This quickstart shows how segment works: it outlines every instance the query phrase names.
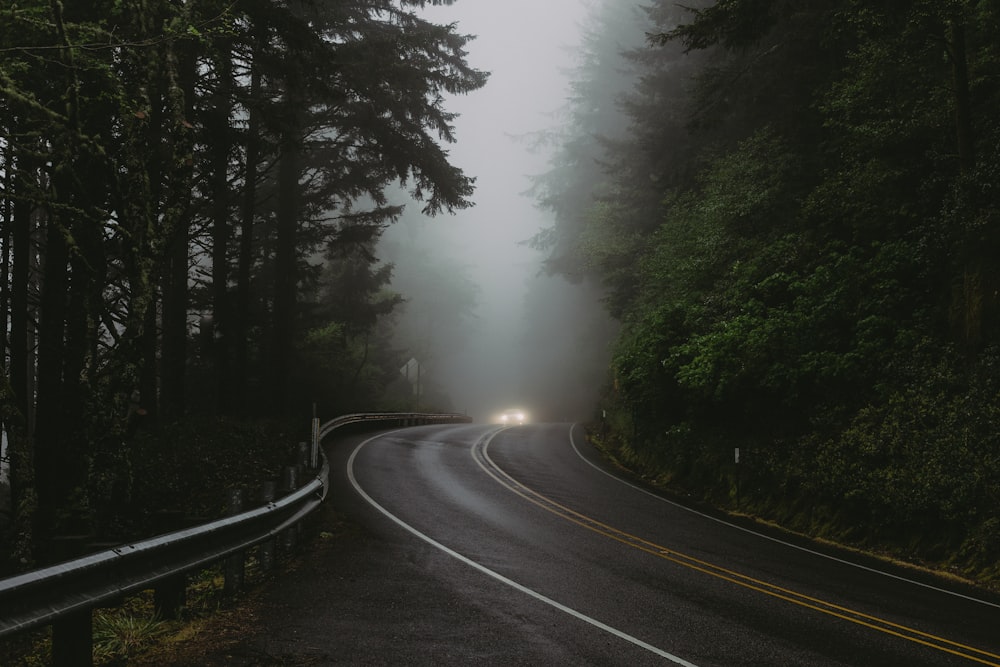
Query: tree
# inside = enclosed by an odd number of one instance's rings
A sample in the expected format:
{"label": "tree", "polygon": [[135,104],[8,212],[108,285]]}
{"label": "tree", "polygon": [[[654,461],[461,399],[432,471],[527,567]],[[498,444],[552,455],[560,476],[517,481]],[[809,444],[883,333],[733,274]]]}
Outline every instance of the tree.
{"label": "tree", "polygon": [[[996,514],[974,509],[995,485],[960,479],[938,463],[950,456],[959,470],[985,464],[987,479],[995,479],[988,436],[976,435],[976,446],[965,445],[992,410],[998,392],[988,377],[996,363],[996,197],[990,184],[997,174],[996,123],[989,111],[997,102],[996,7],[974,2],[869,3],[844,0],[800,2],[728,0],[696,8],[674,25],[660,23],[652,48],[683,48],[702,55],[695,68],[648,69],[627,101],[633,137],[640,137],[669,168],[665,180],[638,178],[650,165],[634,147],[610,145],[608,194],[573,238],[611,289],[609,304],[624,326],[615,348],[613,384],[607,395],[622,456],[721,501],[731,492],[730,479],[718,474],[728,448],[739,443],[750,451],[742,474],[754,477],[757,510],[795,513],[798,502],[829,503],[840,516],[874,523],[883,538],[903,527],[919,537],[930,525],[906,509],[906,496],[919,499],[921,514],[983,564],[997,553],[981,546],[995,537]],[[687,124],[677,123],[666,100],[677,101],[681,78],[697,72]],[[935,462],[925,470],[918,466],[919,450]],[[656,56],[639,51],[637,62],[652,63]],[[877,488],[893,489],[889,501]]]}
{"label": "tree", "polygon": [[[473,181],[451,166],[438,141],[452,141],[451,115],[442,108],[443,93],[465,93],[484,85],[485,75],[465,65],[463,47],[469,38],[455,34],[453,27],[432,25],[408,9],[420,3],[383,1],[373,7],[301,8],[302,16],[290,15],[291,27],[308,19],[316,34],[303,44],[290,38],[284,46],[298,65],[286,70],[281,148],[279,163],[273,335],[270,356],[273,405],[286,401],[292,343],[298,317],[294,290],[301,278],[299,256],[327,240],[374,233],[396,215],[392,208],[385,208],[384,187],[397,182],[408,183],[415,198],[425,201],[426,213],[468,207]],[[377,206],[369,216],[336,215],[350,211],[353,202],[364,196]],[[314,100],[304,96],[307,89],[324,93]],[[328,62],[338,63],[334,68],[323,67]],[[308,187],[297,191],[300,180]],[[340,220],[331,226],[323,220]]]}
{"label": "tree", "polygon": [[[450,165],[440,143],[454,140],[441,93],[470,91],[484,84],[485,75],[465,65],[463,47],[469,38],[422,20],[412,10],[422,2],[324,5],[246,0],[235,4],[151,2],[141,6],[96,0],[67,4],[28,1],[10,9],[0,27],[0,159],[3,165],[2,310],[11,335],[4,345],[3,415],[11,441],[18,534],[10,551],[46,558],[45,540],[63,532],[115,532],[131,483],[130,444],[137,427],[185,417],[193,407],[248,412],[265,402],[259,389],[263,366],[271,363],[276,409],[301,396],[279,391],[307,363],[293,353],[309,332],[330,324],[313,317],[342,318],[356,340],[369,333],[371,317],[391,307],[376,296],[350,304],[357,312],[309,311],[317,282],[316,252],[329,248],[377,285],[388,279],[384,270],[371,270],[366,249],[399,212],[384,202],[383,188],[402,180],[433,213],[469,206],[472,181]],[[194,339],[189,322],[198,314],[215,326],[212,340]],[[199,400],[203,385],[214,387],[209,402]],[[367,211],[355,206],[363,197],[373,204]],[[210,382],[185,382],[190,372]],[[48,463],[33,474],[36,456]]]}

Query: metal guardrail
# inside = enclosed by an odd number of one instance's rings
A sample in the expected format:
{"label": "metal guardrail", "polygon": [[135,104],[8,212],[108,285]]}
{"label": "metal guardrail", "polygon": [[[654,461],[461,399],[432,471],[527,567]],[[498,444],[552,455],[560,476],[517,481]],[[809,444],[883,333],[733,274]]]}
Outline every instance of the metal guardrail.
{"label": "metal guardrail", "polygon": [[360,413],[342,416],[329,421],[319,427],[319,439],[321,440],[335,429],[351,424],[380,422],[389,425],[408,426],[413,425],[439,423],[470,423],[473,419],[467,415],[451,413]]}
{"label": "metal guardrail", "polygon": [[[288,495],[258,508],[188,529],[169,533],[133,544],[127,544],[59,564],[0,580],[0,637],[53,623],[65,617],[101,606],[129,594],[154,587],[157,583],[219,561],[231,555],[274,538],[317,508],[326,497],[329,484],[329,464],[322,455],[316,478]],[[405,426],[432,423],[459,423],[472,421],[468,416],[453,414],[392,413],[365,413],[339,417],[319,426],[315,444],[337,429],[347,425],[363,423]]]}

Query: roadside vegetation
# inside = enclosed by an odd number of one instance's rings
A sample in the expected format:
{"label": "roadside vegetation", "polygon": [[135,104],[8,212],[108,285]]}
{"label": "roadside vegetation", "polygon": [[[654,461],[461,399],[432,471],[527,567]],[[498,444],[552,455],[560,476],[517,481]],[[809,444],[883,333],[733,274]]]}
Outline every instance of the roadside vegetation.
{"label": "roadside vegetation", "polygon": [[[897,3],[850,0],[654,3],[639,12],[609,1],[596,8],[566,125],[556,134],[563,147],[538,183],[539,201],[553,210],[557,224],[535,240],[549,252],[551,271],[602,286],[608,311],[620,324],[600,412],[605,445],[623,463],[686,494],[782,523],[801,531],[938,565],[990,585],[1000,584],[1000,266],[1000,50],[996,41],[1000,12],[994,3],[960,0]],[[631,72],[610,80],[607,71]]]}
{"label": "roadside vegetation", "polygon": [[[405,215],[450,213],[470,207],[474,180],[449,163],[446,145],[456,140],[444,97],[481,88],[488,76],[465,63],[466,37],[420,17],[418,0],[379,0],[373,3],[251,2],[55,2],[31,0],[4,6],[0,32],[0,418],[8,446],[9,499],[0,508],[0,577],[57,560],[52,538],[83,534],[105,542],[143,529],[147,517],[173,502],[198,502],[191,511],[210,516],[219,508],[210,494],[243,480],[256,465],[268,472],[314,413],[325,419],[360,409],[414,409],[421,400],[398,372],[419,342],[405,337],[404,295],[389,289],[393,267],[374,255],[382,231]],[[260,449],[232,450],[232,439],[259,440],[262,422],[293,424]],[[468,302],[462,301],[448,314],[459,320]],[[437,391],[443,410],[449,397]]]}
{"label": "roadside vegetation", "polygon": [[[599,292],[617,328],[594,428],[607,451],[625,466],[684,494],[820,536],[935,566],[1000,587],[1000,88],[1000,5],[982,0],[710,0],[628,2],[596,1],[567,105],[545,144],[557,147],[550,169],[535,180],[534,194],[556,221],[531,242],[546,253],[548,271]],[[53,561],[52,538],[72,533],[104,541],[148,535],[163,512],[210,519],[220,515],[227,487],[254,486],[283,466],[315,407],[324,418],[359,409],[411,409],[421,404],[398,370],[428,336],[417,320],[401,321],[404,296],[389,289],[394,268],[374,255],[381,233],[405,213],[390,195],[406,193],[426,215],[458,211],[472,205],[473,180],[449,164],[446,145],[455,139],[444,95],[475,91],[488,77],[465,63],[467,37],[418,17],[419,0],[377,0],[368,3],[58,2],[28,0],[5,8],[0,35],[0,414],[8,440],[9,508],[0,508],[0,577]],[[457,267],[433,267],[390,247],[408,281],[432,284],[447,298],[420,305],[453,332],[477,298]],[[157,624],[107,621],[108,642],[130,651],[127,634],[157,634]],[[595,334],[591,354],[608,355]]]}
{"label": "roadside vegetation", "polygon": [[[224,419],[190,422],[137,436],[132,500],[100,507],[95,514],[106,535],[125,541],[131,536],[148,536],[225,516],[229,489],[243,489],[248,508],[257,505],[264,482],[278,482],[282,468],[293,462],[298,448],[294,443],[307,437],[308,429],[290,429],[277,420],[250,425],[244,421]],[[219,652],[222,641],[238,641],[240,628],[251,621],[253,596],[275,575],[293,566],[298,553],[282,553],[275,571],[263,571],[253,549],[248,553],[244,589],[234,595],[226,593],[221,563],[190,575],[178,618],[166,619],[156,617],[151,590],[125,598],[120,606],[98,609],[93,612],[94,664],[100,667],[136,664],[201,664],[198,652]],[[0,664],[11,667],[40,667],[51,664],[51,627],[0,640]],[[301,548],[307,550],[347,529],[335,512],[327,507],[320,517],[308,518]]]}
{"label": "roadside vegetation", "polygon": [[[428,377],[419,396],[398,369],[427,342],[404,305],[407,295],[390,288],[394,267],[374,254],[384,229],[398,220],[460,211],[471,205],[473,179],[449,163],[446,145],[456,140],[444,96],[478,90],[488,76],[465,63],[466,36],[421,18],[417,0],[385,0],[372,3],[250,2],[54,2],[31,0],[4,6],[0,28],[0,427],[6,436],[0,493],[0,578],[113,544],[120,544],[223,516],[229,490],[239,487],[252,505],[265,481],[277,478],[309,431],[309,420],[364,410],[449,410],[449,396]],[[168,641],[179,622],[154,619],[148,596],[141,594],[120,609],[95,611],[95,656],[101,664],[132,664],[144,644]],[[476,294],[458,266],[445,269],[415,261],[405,267],[407,280],[433,284],[422,296],[440,303],[433,313],[451,325],[464,320]],[[6,640],[0,646],[1,664],[45,664],[48,631]],[[181,621],[196,620],[218,608],[217,573],[197,574]],[[55,549],[69,535],[80,549]]]}
{"label": "roadside vegetation", "polygon": [[[218,567],[205,570],[192,576],[187,589],[185,604],[178,618],[167,620],[156,617],[151,591],[130,597],[119,607],[96,610],[93,614],[93,663],[95,667],[123,667],[127,665],[165,665],[206,664],[202,656],[224,654],[226,643],[234,641],[234,635],[249,624],[253,616],[253,599],[262,584],[268,580],[250,561],[247,573],[248,590],[243,594],[235,596],[223,595],[223,576]],[[35,631],[0,642],[0,657],[6,667],[46,667],[52,664],[51,628]]]}

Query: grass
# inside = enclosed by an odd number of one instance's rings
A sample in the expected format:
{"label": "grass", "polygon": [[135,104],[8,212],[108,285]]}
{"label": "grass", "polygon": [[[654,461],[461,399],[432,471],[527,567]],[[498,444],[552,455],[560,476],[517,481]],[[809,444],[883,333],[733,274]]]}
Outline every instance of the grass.
{"label": "grass", "polygon": [[154,616],[138,616],[126,610],[102,610],[95,613],[93,621],[94,661],[96,665],[125,665],[132,658],[148,647],[157,639],[170,631],[170,625]]}
{"label": "grass", "polygon": [[[155,652],[166,644],[185,639],[196,633],[202,621],[216,615],[227,603],[228,598],[223,595],[223,577],[218,566],[198,572],[188,583],[186,604],[177,620],[164,620],[156,617],[152,591],[145,591],[125,599],[121,607],[100,609],[93,612],[93,655],[95,667],[115,667],[132,664],[134,660]],[[45,667],[51,664],[51,629],[47,627],[38,631],[19,635],[0,641],[0,665],[7,667]],[[252,570],[248,567],[248,578]]]}

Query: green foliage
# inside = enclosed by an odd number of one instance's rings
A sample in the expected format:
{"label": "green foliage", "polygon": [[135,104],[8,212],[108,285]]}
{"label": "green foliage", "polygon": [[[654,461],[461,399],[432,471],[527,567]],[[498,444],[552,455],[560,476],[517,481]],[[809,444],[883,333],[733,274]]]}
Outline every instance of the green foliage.
{"label": "green foliage", "polygon": [[[606,180],[576,243],[606,284],[608,308],[623,324],[613,355],[613,382],[607,393],[609,441],[622,458],[651,476],[723,503],[735,503],[732,447],[742,447],[743,505],[809,531],[877,544],[996,577],[998,476],[996,346],[1000,341],[997,172],[998,12],[994,4],[964,1],[899,3],[844,0],[757,3],[737,1],[706,4],[670,26],[671,8],[655,3],[647,30],[666,60],[677,42],[704,54],[690,99],[677,92],[683,68],[662,69],[655,53],[634,58],[641,72],[629,101],[630,135],[662,149],[661,162],[676,161],[670,179],[643,179],[621,165],[649,163],[637,143],[606,143]],[[693,109],[679,141],[676,114]],[[637,206],[657,195],[661,207]]]}
{"label": "green foliage", "polygon": [[636,278],[633,264],[634,258],[642,253],[644,236],[630,227],[626,211],[609,201],[601,201],[594,204],[587,218],[588,222],[580,234],[577,251],[582,259],[584,268],[601,276],[607,291],[606,301],[613,316],[622,316],[621,308],[628,302],[636,287]]}
{"label": "green foliage", "polygon": [[264,482],[278,478],[283,467],[293,462],[298,442],[308,439],[308,422],[291,427],[280,422],[253,422],[222,418],[196,420],[164,425],[150,431],[140,431],[132,446],[133,482],[131,503],[118,509],[125,514],[121,519],[131,530],[146,533],[155,528],[156,515],[165,511],[178,512],[185,516],[213,519],[222,516],[226,508],[228,489],[242,488],[250,499],[254,498]]}
{"label": "green foliage", "polygon": [[330,410],[337,414],[359,410],[376,403],[383,392],[384,372],[377,363],[368,363],[373,352],[367,334],[350,335],[346,333],[344,324],[332,323],[323,327],[307,331],[304,339],[298,347],[298,359],[304,369],[309,370],[301,375],[307,390],[301,393],[314,397],[325,410]]}
{"label": "green foliage", "polygon": [[899,373],[908,380],[882,401],[862,407],[839,437],[819,443],[809,486],[829,500],[841,499],[866,519],[868,539],[913,540],[940,559],[954,558],[976,567],[990,567],[1000,555],[1000,534],[996,530],[999,518],[996,501],[1000,493],[1000,446],[995,427],[998,419],[997,350],[987,350],[973,367],[962,372],[953,351],[924,348],[907,360],[900,360]]}
{"label": "green foliage", "polygon": [[[4,323],[12,333],[2,411],[5,422],[34,417],[13,465],[14,526],[0,561],[20,568],[52,534],[96,532],[106,540],[128,534],[146,513],[169,505],[171,496],[191,499],[193,512],[212,511],[196,487],[244,483],[248,471],[213,460],[207,469],[180,470],[180,460],[165,459],[162,486],[138,453],[171,434],[202,449],[181,448],[189,457],[210,449],[205,433],[172,425],[131,438],[135,426],[156,430],[159,420],[202,414],[308,413],[311,400],[374,408],[399,361],[384,325],[401,298],[385,289],[392,268],[370,255],[375,239],[401,212],[386,203],[385,189],[402,185],[432,214],[469,207],[473,180],[451,164],[443,145],[455,139],[444,95],[470,92],[484,85],[488,75],[469,66],[464,48],[470,37],[421,18],[418,2],[383,0],[373,3],[63,2],[24,1],[0,9],[0,173],[4,174],[0,243],[4,251]],[[336,261],[325,276],[311,259],[331,247]],[[195,339],[189,325],[200,318],[208,335]],[[229,431],[208,430],[228,450]],[[33,469],[31,459],[60,462]]]}

